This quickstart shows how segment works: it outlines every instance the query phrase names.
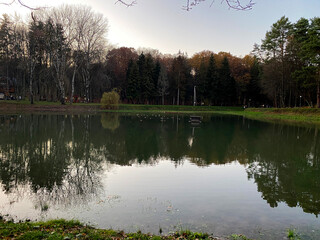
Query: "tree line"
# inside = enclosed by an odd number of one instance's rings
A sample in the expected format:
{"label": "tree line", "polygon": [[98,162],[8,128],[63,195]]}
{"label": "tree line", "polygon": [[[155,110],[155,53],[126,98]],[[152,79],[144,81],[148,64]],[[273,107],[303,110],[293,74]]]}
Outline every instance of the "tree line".
{"label": "tree line", "polygon": [[261,87],[272,102],[275,107],[290,107],[304,105],[320,107],[320,18],[317,17],[310,20],[303,18],[299,19],[296,23],[291,23],[288,18],[283,17],[271,26],[271,30],[267,32],[265,37],[260,45],[255,46],[254,52],[262,64],[263,68],[261,80]]}
{"label": "tree line", "polygon": [[243,57],[238,57],[225,52],[215,53],[211,51],[202,51],[190,57],[180,51],[176,54],[162,54],[156,49],[136,49],[124,47],[113,47],[108,44],[106,36],[109,23],[103,15],[96,13],[89,7],[81,6],[64,5],[60,7],[36,11],[26,23],[17,17],[2,16],[0,26],[0,90],[8,97],[28,98],[32,104],[34,100],[59,101],[63,104],[67,101],[99,102],[103,93],[114,89],[119,92],[122,102],[127,103],[153,104],[202,105],[234,105],[291,107],[305,105],[320,107],[320,70],[319,57],[320,41],[319,32],[320,24],[319,18],[308,20],[303,18],[293,24],[284,16],[271,27],[261,45],[255,45],[253,52]]}

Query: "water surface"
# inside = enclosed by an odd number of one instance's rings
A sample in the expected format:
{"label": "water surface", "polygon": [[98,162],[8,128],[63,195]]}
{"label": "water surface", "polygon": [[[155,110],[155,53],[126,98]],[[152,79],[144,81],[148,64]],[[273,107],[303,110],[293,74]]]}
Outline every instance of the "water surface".
{"label": "water surface", "polygon": [[78,219],[101,228],[109,228],[157,233],[161,227],[164,233],[182,229],[208,232],[220,236],[236,233],[262,239],[279,239],[285,237],[287,228],[295,228],[306,239],[320,239],[320,222],[318,218],[320,210],[320,136],[318,128],[259,122],[237,117],[214,115],[205,115],[200,125],[192,125],[189,121],[189,116],[163,115],[123,115],[105,113],[100,115],[0,115],[0,215],[8,214],[16,219],[43,220],[57,218]]}

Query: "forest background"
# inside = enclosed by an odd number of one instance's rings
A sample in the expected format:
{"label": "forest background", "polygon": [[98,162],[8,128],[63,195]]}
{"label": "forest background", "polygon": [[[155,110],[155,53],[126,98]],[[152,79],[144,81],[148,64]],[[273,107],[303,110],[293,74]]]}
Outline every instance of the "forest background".
{"label": "forest background", "polygon": [[64,5],[59,7],[34,12],[30,18],[25,21],[16,16],[3,15],[0,22],[0,91],[9,99],[29,99],[31,103],[35,101],[59,101],[63,104],[67,102],[99,102],[103,93],[115,89],[120,95],[123,103],[190,105],[194,104],[194,93],[196,92],[197,105],[266,107],[271,106],[275,107],[320,106],[320,18],[307,19],[302,18],[293,24],[284,16],[270,27],[260,45],[255,45],[252,52],[243,57],[238,57],[226,52],[215,53],[206,49],[190,57],[180,51],[176,54],[162,54],[158,50],[142,48],[136,49],[125,47],[110,47],[106,35],[108,31],[108,21],[103,15],[95,12],[89,7],[78,5]]}

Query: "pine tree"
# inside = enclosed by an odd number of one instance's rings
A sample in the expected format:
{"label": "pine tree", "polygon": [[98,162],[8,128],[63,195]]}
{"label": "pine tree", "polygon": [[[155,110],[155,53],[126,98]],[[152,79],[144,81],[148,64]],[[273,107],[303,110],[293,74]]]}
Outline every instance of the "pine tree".
{"label": "pine tree", "polygon": [[139,70],[138,66],[136,62],[132,60],[131,59],[128,65],[127,76],[127,97],[132,103],[136,103],[137,99],[138,101],[140,97],[140,93],[139,74]]}
{"label": "pine tree", "polygon": [[209,92],[207,88],[208,87],[207,78],[207,67],[205,63],[204,58],[201,59],[201,60],[199,69],[196,74],[195,78],[196,82],[195,82],[197,89],[197,93],[198,97],[202,103],[205,99],[208,99]]}
{"label": "pine tree", "polygon": [[221,95],[220,102],[221,100],[221,105],[230,105],[234,104],[236,97],[236,90],[235,81],[233,77],[231,75],[229,63],[229,62],[226,56],[223,60],[221,70],[220,68],[219,74],[221,85],[220,91]]}
{"label": "pine tree", "polygon": [[3,17],[1,21],[0,28],[0,70],[5,77],[6,75],[6,90],[8,96],[9,94],[9,70],[10,60],[12,56],[13,40],[13,32],[11,28],[11,22],[9,17],[7,14],[3,14]]}
{"label": "pine tree", "polygon": [[212,53],[210,57],[207,73],[206,76],[206,82],[205,86],[206,86],[207,97],[211,102],[212,103],[216,103],[218,100],[220,96],[219,95],[220,82],[218,76],[218,74],[215,62],[214,56]]}

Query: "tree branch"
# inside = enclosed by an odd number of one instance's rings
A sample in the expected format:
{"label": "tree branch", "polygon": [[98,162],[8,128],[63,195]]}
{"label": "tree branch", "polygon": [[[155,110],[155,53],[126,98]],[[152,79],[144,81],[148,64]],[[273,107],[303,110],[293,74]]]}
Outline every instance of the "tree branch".
{"label": "tree branch", "polygon": [[16,0],[13,0],[9,3],[0,3],[1,5],[5,5],[9,6],[13,4],[15,1]]}
{"label": "tree branch", "polygon": [[[251,10],[255,3],[254,4],[253,0],[246,0],[248,1],[247,4],[243,4],[242,1],[243,0],[221,0],[221,3],[226,2],[227,6],[228,4],[229,9],[242,10]],[[186,4],[182,7],[183,9],[184,10],[189,11],[194,7],[202,2],[207,1],[205,0],[186,0]],[[120,3],[128,7],[130,7],[136,4],[137,4],[137,0],[128,0],[126,1],[122,0],[118,0],[114,3]],[[213,5],[214,1],[214,0],[211,1],[210,7]]]}
{"label": "tree branch", "polygon": [[128,7],[130,7],[136,4],[138,2],[135,0],[130,0],[129,2],[122,0],[117,0],[115,3],[115,4],[120,3]]}
{"label": "tree branch", "polygon": [[240,0],[222,0],[222,2],[226,2],[230,9],[241,10],[251,10],[254,4],[256,4],[252,1],[254,0],[251,0],[245,5],[242,4]]}
{"label": "tree branch", "polygon": [[21,0],[12,0],[11,2],[7,3],[0,2],[1,5],[5,5],[9,6],[16,2],[22,6],[31,10],[38,10],[42,8],[34,8],[27,5]]}

